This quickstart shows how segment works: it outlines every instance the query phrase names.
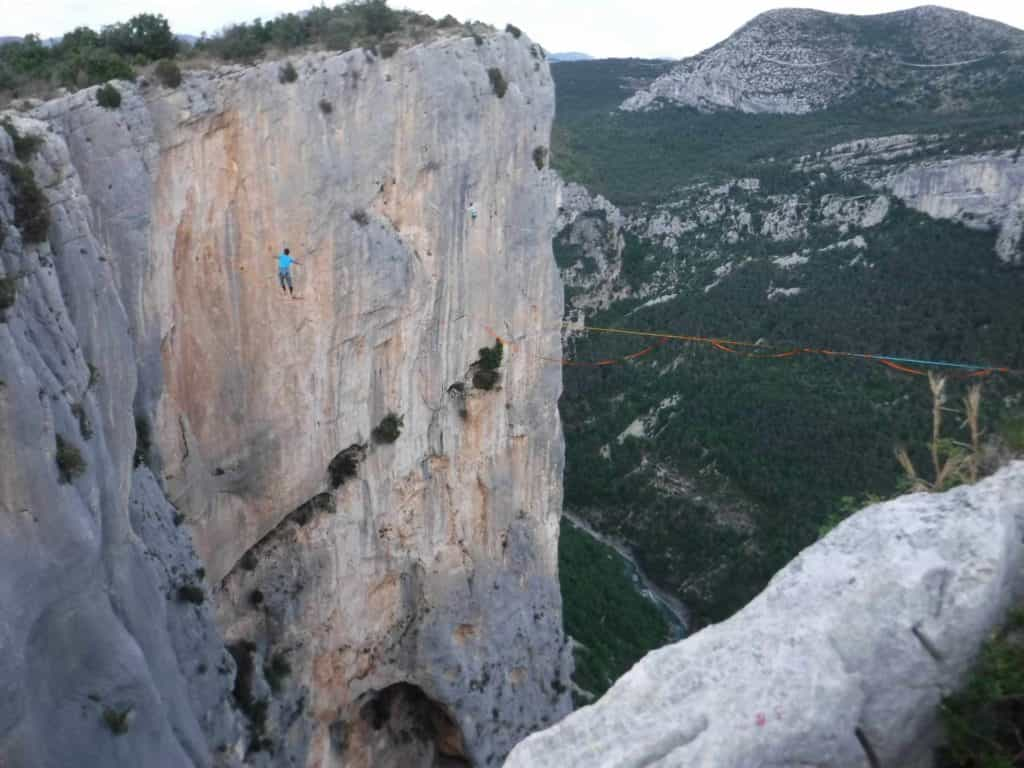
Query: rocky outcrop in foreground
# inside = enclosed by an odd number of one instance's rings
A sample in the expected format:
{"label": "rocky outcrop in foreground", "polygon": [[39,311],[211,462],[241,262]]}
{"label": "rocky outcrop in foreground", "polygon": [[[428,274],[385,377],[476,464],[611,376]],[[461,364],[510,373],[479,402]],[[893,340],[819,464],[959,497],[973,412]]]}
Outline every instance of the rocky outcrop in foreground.
{"label": "rocky outcrop in foreground", "polygon": [[[524,37],[499,34],[420,45],[383,57],[366,50],[294,57],[295,79],[283,75],[280,62],[191,73],[177,89],[120,82],[121,106],[103,110],[92,88],[8,117],[17,135],[43,137],[37,153],[0,132],[0,238],[2,245],[0,352],[0,760],[4,768],[66,766],[405,766],[498,765],[517,740],[568,712],[569,661],[556,574],[563,445],[557,410],[561,372],[540,359],[559,356],[562,289],[550,252],[557,185],[535,158],[545,156],[555,97],[544,55]],[[277,286],[275,254],[286,244],[297,259],[295,301]],[[40,189],[51,225],[31,233],[29,172]],[[500,333],[514,340],[494,373],[479,352]]]}
{"label": "rocky outcrop in foreground", "polygon": [[936,731],[937,704],[964,676],[984,640],[1000,622],[1010,601],[1024,589],[1024,462],[1018,462],[973,487],[962,487],[942,495],[915,494],[873,506],[851,517],[789,564],[756,600],[734,617],[644,658],[596,704],[579,711],[554,728],[528,738],[513,751],[505,768],[606,768],[692,766],[723,768],[818,765],[845,768],[928,765]]}

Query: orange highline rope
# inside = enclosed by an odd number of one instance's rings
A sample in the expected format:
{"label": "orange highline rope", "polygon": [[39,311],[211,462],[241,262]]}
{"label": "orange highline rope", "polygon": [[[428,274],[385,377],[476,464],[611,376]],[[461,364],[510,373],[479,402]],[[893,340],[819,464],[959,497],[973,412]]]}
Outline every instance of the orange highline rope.
{"label": "orange highline rope", "polygon": [[[579,331],[651,338],[657,339],[656,343],[623,357],[593,361],[583,361],[537,356],[540,360],[565,366],[596,368],[625,363],[646,356],[668,341],[680,341],[710,345],[717,350],[754,359],[786,359],[805,354],[866,360],[876,362],[896,371],[917,376],[927,375],[927,371],[904,364],[909,363],[926,366],[958,369],[956,376],[965,378],[984,377],[997,373],[1013,375],[1024,375],[1024,371],[1004,366],[988,366],[927,360],[921,360],[866,353],[857,353],[805,347],[799,347],[763,353],[742,350],[780,350],[777,346],[723,338],[593,326],[583,326]],[[496,339],[512,351],[519,345],[496,333],[490,325],[484,324],[485,329]],[[562,327],[571,326],[563,322]]]}

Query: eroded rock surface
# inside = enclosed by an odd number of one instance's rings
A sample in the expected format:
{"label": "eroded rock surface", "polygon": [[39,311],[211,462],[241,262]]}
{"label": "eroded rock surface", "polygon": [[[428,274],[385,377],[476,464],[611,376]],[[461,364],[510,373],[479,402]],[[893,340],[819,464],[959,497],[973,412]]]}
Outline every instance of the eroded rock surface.
{"label": "eroded rock surface", "polygon": [[[210,766],[235,764],[232,746],[243,738],[243,724],[231,700],[232,663],[215,625],[207,587],[189,535],[146,467],[134,468],[135,437],[132,404],[136,383],[136,363],[127,317],[104,259],[109,254],[94,230],[87,199],[63,141],[49,136],[31,165],[50,202],[50,243],[25,244],[13,221],[9,165],[0,170],[0,260],[5,278],[15,280],[13,299],[0,326],[0,577],[0,760],[6,768],[94,765]],[[0,162],[17,163],[9,136],[0,131]],[[19,118],[16,125],[25,133],[45,131],[43,125]]]}
{"label": "eroded rock surface", "polygon": [[709,627],[679,643],[647,655],[596,704],[576,712],[554,728],[530,737],[513,751],[506,768],[665,766],[715,766],[721,768],[760,766],[828,765],[837,767],[928,765],[939,699],[956,686],[1013,599],[1024,589],[1024,463],[1018,462],[975,486],[959,488],[942,495],[916,494],[873,506],[853,516],[793,560],[749,606],[727,621]]}

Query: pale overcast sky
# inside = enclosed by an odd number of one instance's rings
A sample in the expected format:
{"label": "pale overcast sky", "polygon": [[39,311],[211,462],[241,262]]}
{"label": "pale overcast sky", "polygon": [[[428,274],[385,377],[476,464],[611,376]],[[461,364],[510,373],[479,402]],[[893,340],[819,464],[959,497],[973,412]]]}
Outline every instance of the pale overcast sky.
{"label": "pale overcast sky", "polygon": [[[394,7],[406,6],[439,17],[449,12],[462,20],[476,19],[501,27],[512,21],[550,51],[581,51],[597,56],[680,57],[691,55],[718,42],[759,12],[786,5],[816,8],[839,13],[879,13],[922,5],[898,0],[822,0],[790,3],[759,0],[713,0],[708,3],[679,0],[390,0]],[[230,23],[310,8],[312,0],[103,0],[0,0],[0,36],[35,33],[45,37],[57,36],[81,24],[97,28],[143,12],[163,13],[177,33],[212,33]],[[1024,28],[1024,3],[1020,0],[954,0],[948,6]]]}

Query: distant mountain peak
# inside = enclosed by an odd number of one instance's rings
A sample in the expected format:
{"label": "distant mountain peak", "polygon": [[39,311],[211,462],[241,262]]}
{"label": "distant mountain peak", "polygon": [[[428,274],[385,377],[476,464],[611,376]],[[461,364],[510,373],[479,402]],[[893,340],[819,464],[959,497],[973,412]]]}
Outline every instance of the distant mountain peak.
{"label": "distant mountain peak", "polygon": [[586,61],[594,60],[594,57],[588,54],[580,52],[561,52],[559,53],[553,53],[549,54],[548,59],[553,62]]}
{"label": "distant mountain peak", "polygon": [[956,79],[965,89],[979,73],[966,70],[992,57],[1024,61],[1024,31],[996,22],[938,6],[930,5],[890,13],[866,16],[844,15],[809,9],[785,8],[760,13],[723,41],[696,56],[687,59],[621,105],[624,110],[647,110],[665,103],[696,107],[702,110],[734,109],[746,112],[801,114],[823,109],[866,89],[889,88],[923,97],[928,87],[937,92]]}

